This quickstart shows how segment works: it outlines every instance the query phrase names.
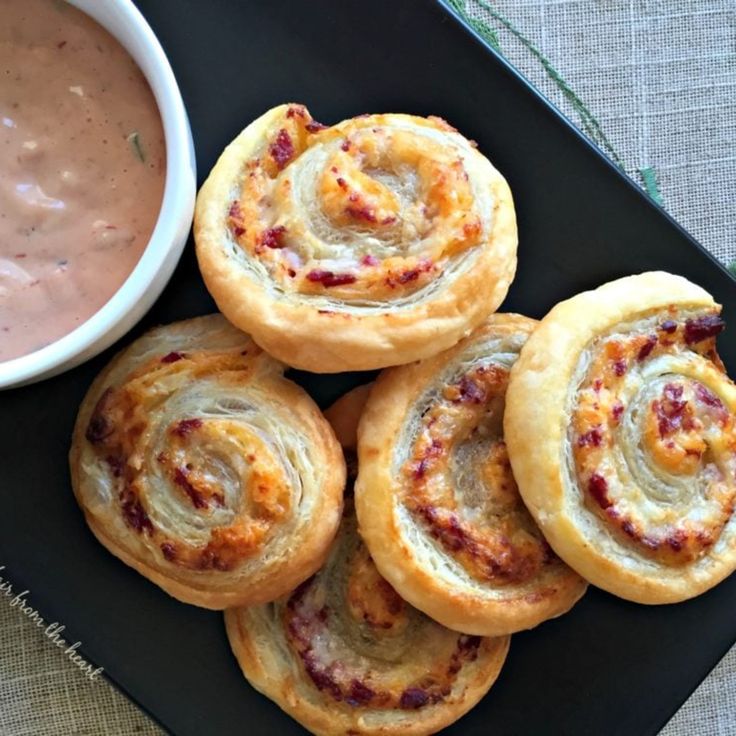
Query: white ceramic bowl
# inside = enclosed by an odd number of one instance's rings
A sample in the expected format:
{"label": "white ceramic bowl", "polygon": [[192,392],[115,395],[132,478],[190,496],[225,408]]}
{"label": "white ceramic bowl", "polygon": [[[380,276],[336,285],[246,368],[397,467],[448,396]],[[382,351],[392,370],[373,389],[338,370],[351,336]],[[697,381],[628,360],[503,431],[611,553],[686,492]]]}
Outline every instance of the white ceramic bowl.
{"label": "white ceramic bowl", "polygon": [[148,244],[134,270],[116,293],[97,313],[70,333],[36,352],[0,363],[0,389],[38,381],[66,370],[96,355],[126,333],[149,309],[170,279],[187,239],[192,220],[196,189],[196,174],[193,144],[189,122],[176,81],[166,56],[152,30],[131,0],[67,0],[103,26],[125,47],[145,75],[156,99],[164,128],[167,161],[164,195],[158,219]]}

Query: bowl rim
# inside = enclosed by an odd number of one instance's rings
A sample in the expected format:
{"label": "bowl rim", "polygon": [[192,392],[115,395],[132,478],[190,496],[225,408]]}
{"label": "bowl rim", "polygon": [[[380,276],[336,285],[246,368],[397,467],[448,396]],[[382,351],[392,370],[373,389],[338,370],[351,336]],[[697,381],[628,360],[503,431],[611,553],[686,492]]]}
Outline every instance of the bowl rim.
{"label": "bowl rim", "polygon": [[[146,20],[131,0],[65,0],[71,5],[88,15],[111,34],[128,52],[146,77],[157,104],[163,127],[166,153],[166,171],[162,201],[153,231],[136,265],[120,287],[106,303],[88,319],[68,333],[38,350],[0,363],[0,390],[37,381],[71,368],[99,353],[125,334],[144,315],[168,282],[186,243],[192,221],[196,191],[196,166],[192,136],[186,111],[175,76],[163,48]],[[141,45],[133,49],[122,37],[121,26]],[[107,14],[117,26],[117,30],[102,18]]]}

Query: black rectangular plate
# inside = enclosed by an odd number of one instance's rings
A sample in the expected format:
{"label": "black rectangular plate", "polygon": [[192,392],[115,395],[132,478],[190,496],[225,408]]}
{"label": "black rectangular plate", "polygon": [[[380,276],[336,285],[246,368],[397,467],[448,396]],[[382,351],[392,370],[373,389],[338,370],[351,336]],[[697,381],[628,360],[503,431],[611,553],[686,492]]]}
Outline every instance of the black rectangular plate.
{"label": "black rectangular plate", "polygon": [[[587,143],[506,64],[475,39],[448,11],[431,0],[207,0],[138,0],[170,58],[190,114],[202,178],[225,145],[246,124],[273,105],[286,101],[305,102],[317,119],[329,123],[364,112],[392,111],[442,115],[473,139],[508,178],[518,205],[521,266],[504,308],[540,317],[558,300],[617,276],[654,268],[677,272],[706,287],[723,304],[726,321],[736,326],[736,288],[726,272]],[[0,563],[16,589],[30,588],[32,601],[50,621],[63,621],[70,636],[83,640],[85,655],[104,668],[111,679],[170,731],[181,736],[302,733],[301,729],[244,681],[228,648],[220,615],[179,604],[109,555],[90,535],[69,489],[66,455],[76,409],[92,379],[113,353],[108,353],[61,377],[0,395]],[[568,615],[513,638],[510,656],[497,684],[479,706],[446,733],[456,734],[655,734],[736,638],[736,577],[694,601],[670,607],[639,607],[594,590]],[[169,288],[127,342],[147,326],[212,311],[213,305],[199,278],[190,244]],[[318,377],[298,375],[323,406],[357,381],[355,376]],[[736,344],[728,331],[720,346],[727,365],[736,370]]]}

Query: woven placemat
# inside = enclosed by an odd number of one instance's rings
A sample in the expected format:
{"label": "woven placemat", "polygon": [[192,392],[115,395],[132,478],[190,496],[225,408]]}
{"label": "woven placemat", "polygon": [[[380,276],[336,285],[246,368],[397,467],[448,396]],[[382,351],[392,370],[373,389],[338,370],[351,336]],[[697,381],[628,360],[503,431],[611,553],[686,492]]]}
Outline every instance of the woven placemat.
{"label": "woven placemat", "polygon": [[[652,170],[665,207],[724,264],[736,260],[736,149],[736,5],[733,0],[678,0],[499,0],[488,7],[501,13],[521,35],[529,40],[584,102],[632,178],[641,182],[640,169]],[[1,736],[154,736],[162,732],[104,680],[90,682],[79,670],[7,597],[0,597],[0,731]],[[736,650],[732,650],[662,732],[662,736],[736,736]],[[577,124],[582,124],[578,109],[523,42],[476,0],[467,0],[467,12],[497,31],[501,51]]]}

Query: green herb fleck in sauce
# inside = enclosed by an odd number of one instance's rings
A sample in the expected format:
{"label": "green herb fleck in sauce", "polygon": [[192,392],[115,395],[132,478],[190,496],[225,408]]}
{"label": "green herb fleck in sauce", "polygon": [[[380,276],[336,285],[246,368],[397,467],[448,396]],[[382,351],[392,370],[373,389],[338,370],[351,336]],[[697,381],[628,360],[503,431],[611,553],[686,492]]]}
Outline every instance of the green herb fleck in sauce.
{"label": "green herb fleck in sauce", "polygon": [[141,142],[139,133],[135,131],[128,135],[126,139],[130,145],[133,152],[140,162],[144,164],[146,157]]}

